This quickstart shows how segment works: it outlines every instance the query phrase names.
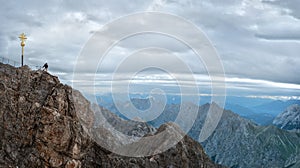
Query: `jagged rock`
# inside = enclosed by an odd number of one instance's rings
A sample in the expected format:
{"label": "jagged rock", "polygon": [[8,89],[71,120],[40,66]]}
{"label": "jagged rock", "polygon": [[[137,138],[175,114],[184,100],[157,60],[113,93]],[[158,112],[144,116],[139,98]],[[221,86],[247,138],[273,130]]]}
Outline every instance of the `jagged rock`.
{"label": "jagged rock", "polygon": [[[200,144],[186,136],[174,146],[166,151],[152,156],[142,157],[126,157],[115,154],[98,145],[93,139],[93,131],[98,131],[96,136],[105,137],[106,140],[115,136],[111,131],[104,126],[99,125],[96,120],[95,114],[91,105],[79,92],[66,85],[61,84],[57,78],[44,71],[32,71],[26,66],[20,68],[16,68],[6,65],[0,63],[0,161],[0,167],[17,167],[21,168],[48,167],[63,167],[67,168],[92,167],[222,167],[212,163],[205,154]],[[163,130],[175,131],[174,136],[180,136],[180,129],[171,124],[166,124],[159,128],[157,132],[146,124],[141,122],[126,122],[110,114],[108,111],[102,110],[110,122],[120,121],[120,123],[114,123],[114,127],[128,135],[137,137],[148,136],[159,133]]]}
{"label": "jagged rock", "polygon": [[[292,132],[280,129],[274,126],[260,126],[248,120],[243,118],[229,110],[224,110],[220,121],[219,121],[218,125],[212,134],[208,139],[201,143],[207,154],[216,163],[231,167],[237,168],[264,167],[290,167],[300,165],[299,159],[300,157],[300,133]],[[199,140],[199,136],[205,122],[209,109],[212,108],[212,114],[214,109],[223,110],[215,103],[208,104],[208,103],[199,107],[198,115],[193,125],[188,134],[189,135],[196,140]],[[168,104],[162,114],[156,120],[149,122],[156,126],[169,121],[172,120],[172,116],[178,116],[176,112],[181,107],[180,104]],[[293,108],[294,113],[296,113],[297,108]],[[293,117],[294,121],[298,121],[296,117]],[[189,107],[193,106],[191,103]]]}
{"label": "jagged rock", "polygon": [[300,132],[300,105],[296,104],[289,106],[286,110],[281,113],[273,120],[273,124],[278,127],[282,129],[298,132]]}
{"label": "jagged rock", "polygon": [[[230,111],[224,109],[223,115],[217,127],[213,133],[205,142],[201,143],[209,156],[217,163],[225,165],[229,167],[279,167],[285,167],[287,161],[294,155],[299,155],[300,141],[300,134],[294,133],[279,129],[274,126],[259,126],[246,119],[245,119]],[[205,116],[210,106],[218,106],[215,104],[205,104],[199,108],[199,116]],[[191,135],[196,137],[200,134],[197,131],[197,125],[191,131]],[[203,124],[200,118],[195,123]]]}

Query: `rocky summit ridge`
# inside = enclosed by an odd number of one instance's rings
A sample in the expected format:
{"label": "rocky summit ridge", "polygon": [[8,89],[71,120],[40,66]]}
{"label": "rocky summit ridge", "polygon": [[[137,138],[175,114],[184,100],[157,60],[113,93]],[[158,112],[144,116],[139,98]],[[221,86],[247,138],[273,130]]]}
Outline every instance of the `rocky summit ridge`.
{"label": "rocky summit ridge", "polygon": [[[107,150],[96,143],[84,129],[89,129],[82,125],[77,113],[84,113],[85,116],[84,121],[88,121],[95,122],[90,103],[77,91],[68,86],[61,83],[57,77],[41,70],[33,71],[26,66],[18,68],[8,65],[0,63],[0,163],[0,167],[16,167],[20,168],[51,167],[77,168],[84,167],[165,167],[222,167],[215,164],[207,157],[200,144],[186,136],[173,147],[162,153],[157,154],[153,156],[137,157],[126,157],[115,154]],[[144,133],[158,133],[168,127],[172,127],[172,124],[165,124],[156,130],[142,123],[132,123],[124,122],[117,125],[121,130],[132,136],[150,136]],[[104,127],[99,129],[103,131],[98,134],[99,137],[106,137],[111,135],[105,134],[108,130]],[[110,116],[110,120],[112,123],[119,120],[113,115],[106,111],[106,116]],[[79,108],[75,108],[76,103],[80,103]],[[78,96],[75,101],[74,94]],[[130,125],[124,129],[126,124]]]}
{"label": "rocky summit ridge", "polygon": [[281,113],[273,120],[273,124],[278,127],[282,129],[298,132],[300,132],[300,105],[296,104],[292,104],[294,105],[289,106],[286,110]]}

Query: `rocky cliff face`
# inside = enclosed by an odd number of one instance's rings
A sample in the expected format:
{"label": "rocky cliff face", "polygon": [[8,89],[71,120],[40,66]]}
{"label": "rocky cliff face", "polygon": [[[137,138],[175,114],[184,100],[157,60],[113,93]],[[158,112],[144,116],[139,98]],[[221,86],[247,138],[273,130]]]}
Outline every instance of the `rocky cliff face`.
{"label": "rocky cliff face", "polygon": [[296,104],[289,106],[287,109],[280,114],[274,119],[273,124],[282,129],[293,131],[300,132],[300,105]]}
{"label": "rocky cliff face", "polygon": [[[207,153],[215,162],[231,167],[276,167],[280,168],[283,167],[295,167],[299,164],[297,159],[300,155],[299,151],[300,145],[300,134],[289,132],[278,128],[274,126],[259,126],[248,120],[242,118],[236,114],[228,110],[224,110],[223,115],[214,133],[204,142],[202,144]],[[192,128],[190,135],[196,138],[199,134],[199,128],[201,128],[204,121],[202,116],[205,116],[210,106],[215,106],[215,108],[221,108],[214,104],[207,104],[200,107],[198,120],[194,123],[200,124]]]}
{"label": "rocky cliff face", "polygon": [[[68,168],[91,167],[219,167],[211,162],[205,154],[200,144],[186,136],[175,146],[164,152],[153,156],[143,157],[126,157],[117,155],[103,148],[93,141],[90,136],[84,129],[90,129],[95,121],[94,114],[88,101],[84,99],[80,93],[67,86],[60,83],[57,77],[51,75],[43,71],[32,71],[27,67],[16,68],[6,65],[0,63],[0,163],[0,167],[17,167],[21,168],[48,167],[63,167]],[[119,119],[112,119],[117,116],[110,115],[106,110],[106,116],[110,116],[112,124],[118,120],[122,123],[116,123],[122,132],[132,136],[143,136],[147,133],[152,134],[156,134],[168,127],[172,127],[172,124],[167,124],[160,127],[157,131],[143,123],[131,123],[125,122]],[[106,134],[106,128],[97,127],[104,132],[99,132],[98,136],[109,138],[110,135]],[[85,122],[84,127],[81,123],[81,119]],[[78,118],[78,113],[84,118]],[[125,130],[123,126],[128,126]],[[75,99],[73,95],[77,95]]]}

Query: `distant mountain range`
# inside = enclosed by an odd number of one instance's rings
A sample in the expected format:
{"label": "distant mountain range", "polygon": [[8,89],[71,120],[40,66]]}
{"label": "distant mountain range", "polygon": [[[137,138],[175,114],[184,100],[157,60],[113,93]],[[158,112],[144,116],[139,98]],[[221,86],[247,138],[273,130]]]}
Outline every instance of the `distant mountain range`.
{"label": "distant mountain range", "polygon": [[[300,106],[300,100],[290,100],[284,101],[278,100],[274,100],[272,101],[265,101],[262,104],[253,106],[245,106],[235,103],[231,103],[231,101],[227,101],[225,108],[234,112],[245,118],[250,120],[260,125],[270,125],[276,116],[283,111],[288,107],[293,104],[299,104]],[[249,99],[250,103],[251,99]]]}
{"label": "distant mountain range", "polygon": [[[297,167],[300,153],[300,134],[298,133],[285,131],[274,126],[260,126],[247,119],[243,118],[229,110],[224,110],[223,115],[216,129],[210,137],[204,142],[202,144],[206,152],[216,163],[232,167]],[[147,122],[156,128],[167,122],[175,120],[180,109],[180,105],[177,103],[168,103],[160,116],[154,120]],[[197,141],[206,116],[210,106],[214,106],[214,108],[221,108],[214,104],[206,103],[199,107],[198,115],[192,128],[188,134]],[[243,103],[248,102],[244,99],[241,106],[233,104],[227,104],[227,107],[231,106],[234,110],[239,110],[242,115],[247,116],[258,114],[252,111],[251,107],[245,107]],[[279,103],[278,107],[283,108],[287,104],[292,103],[289,101],[285,102],[277,101],[276,102],[264,100],[266,103],[258,105],[258,101],[252,104],[256,108],[275,109],[268,104],[274,104]],[[131,103],[141,110],[144,107],[149,107],[149,99],[145,98],[133,98]],[[120,114],[114,104],[110,104],[107,108],[119,115]],[[272,116],[268,122],[272,123],[275,114],[274,110],[264,114]],[[191,104],[188,106],[199,106]],[[127,105],[124,102],[122,104]]]}
{"label": "distant mountain range", "polygon": [[[259,125],[270,125],[273,121],[277,115],[284,111],[285,109],[291,105],[296,104],[300,105],[300,100],[288,100],[286,101],[261,98],[227,96],[224,109],[229,110],[237,114],[238,114],[244,118],[248,119]],[[115,107],[110,107],[114,101],[111,94],[105,94],[97,97],[97,103],[102,106],[112,110],[116,113],[118,113]],[[145,110],[142,108],[150,108],[150,103],[146,103],[140,102],[146,106],[139,105],[139,101],[147,101],[148,96],[139,94],[130,94],[131,99],[135,101],[131,101],[135,106],[137,108],[141,110]],[[181,104],[181,100],[180,95],[166,95],[167,99],[167,105],[177,104]],[[207,96],[201,96],[200,101],[198,105],[203,105],[207,103],[211,103],[211,97]]]}
{"label": "distant mountain range", "polygon": [[276,100],[271,102],[262,104],[257,106],[255,106],[251,109],[254,109],[256,113],[266,113],[270,114],[277,115],[283,111],[289,106],[295,104],[300,104],[300,100],[288,100],[286,101]]}

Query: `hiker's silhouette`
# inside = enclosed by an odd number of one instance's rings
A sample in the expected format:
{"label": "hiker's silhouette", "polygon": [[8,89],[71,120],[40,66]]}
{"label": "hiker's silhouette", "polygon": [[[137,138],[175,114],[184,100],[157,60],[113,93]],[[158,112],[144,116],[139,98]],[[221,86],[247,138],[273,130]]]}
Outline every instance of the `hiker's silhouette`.
{"label": "hiker's silhouette", "polygon": [[43,68],[43,71],[44,69],[47,73],[48,68],[48,64],[46,63],[45,63],[42,68]]}

